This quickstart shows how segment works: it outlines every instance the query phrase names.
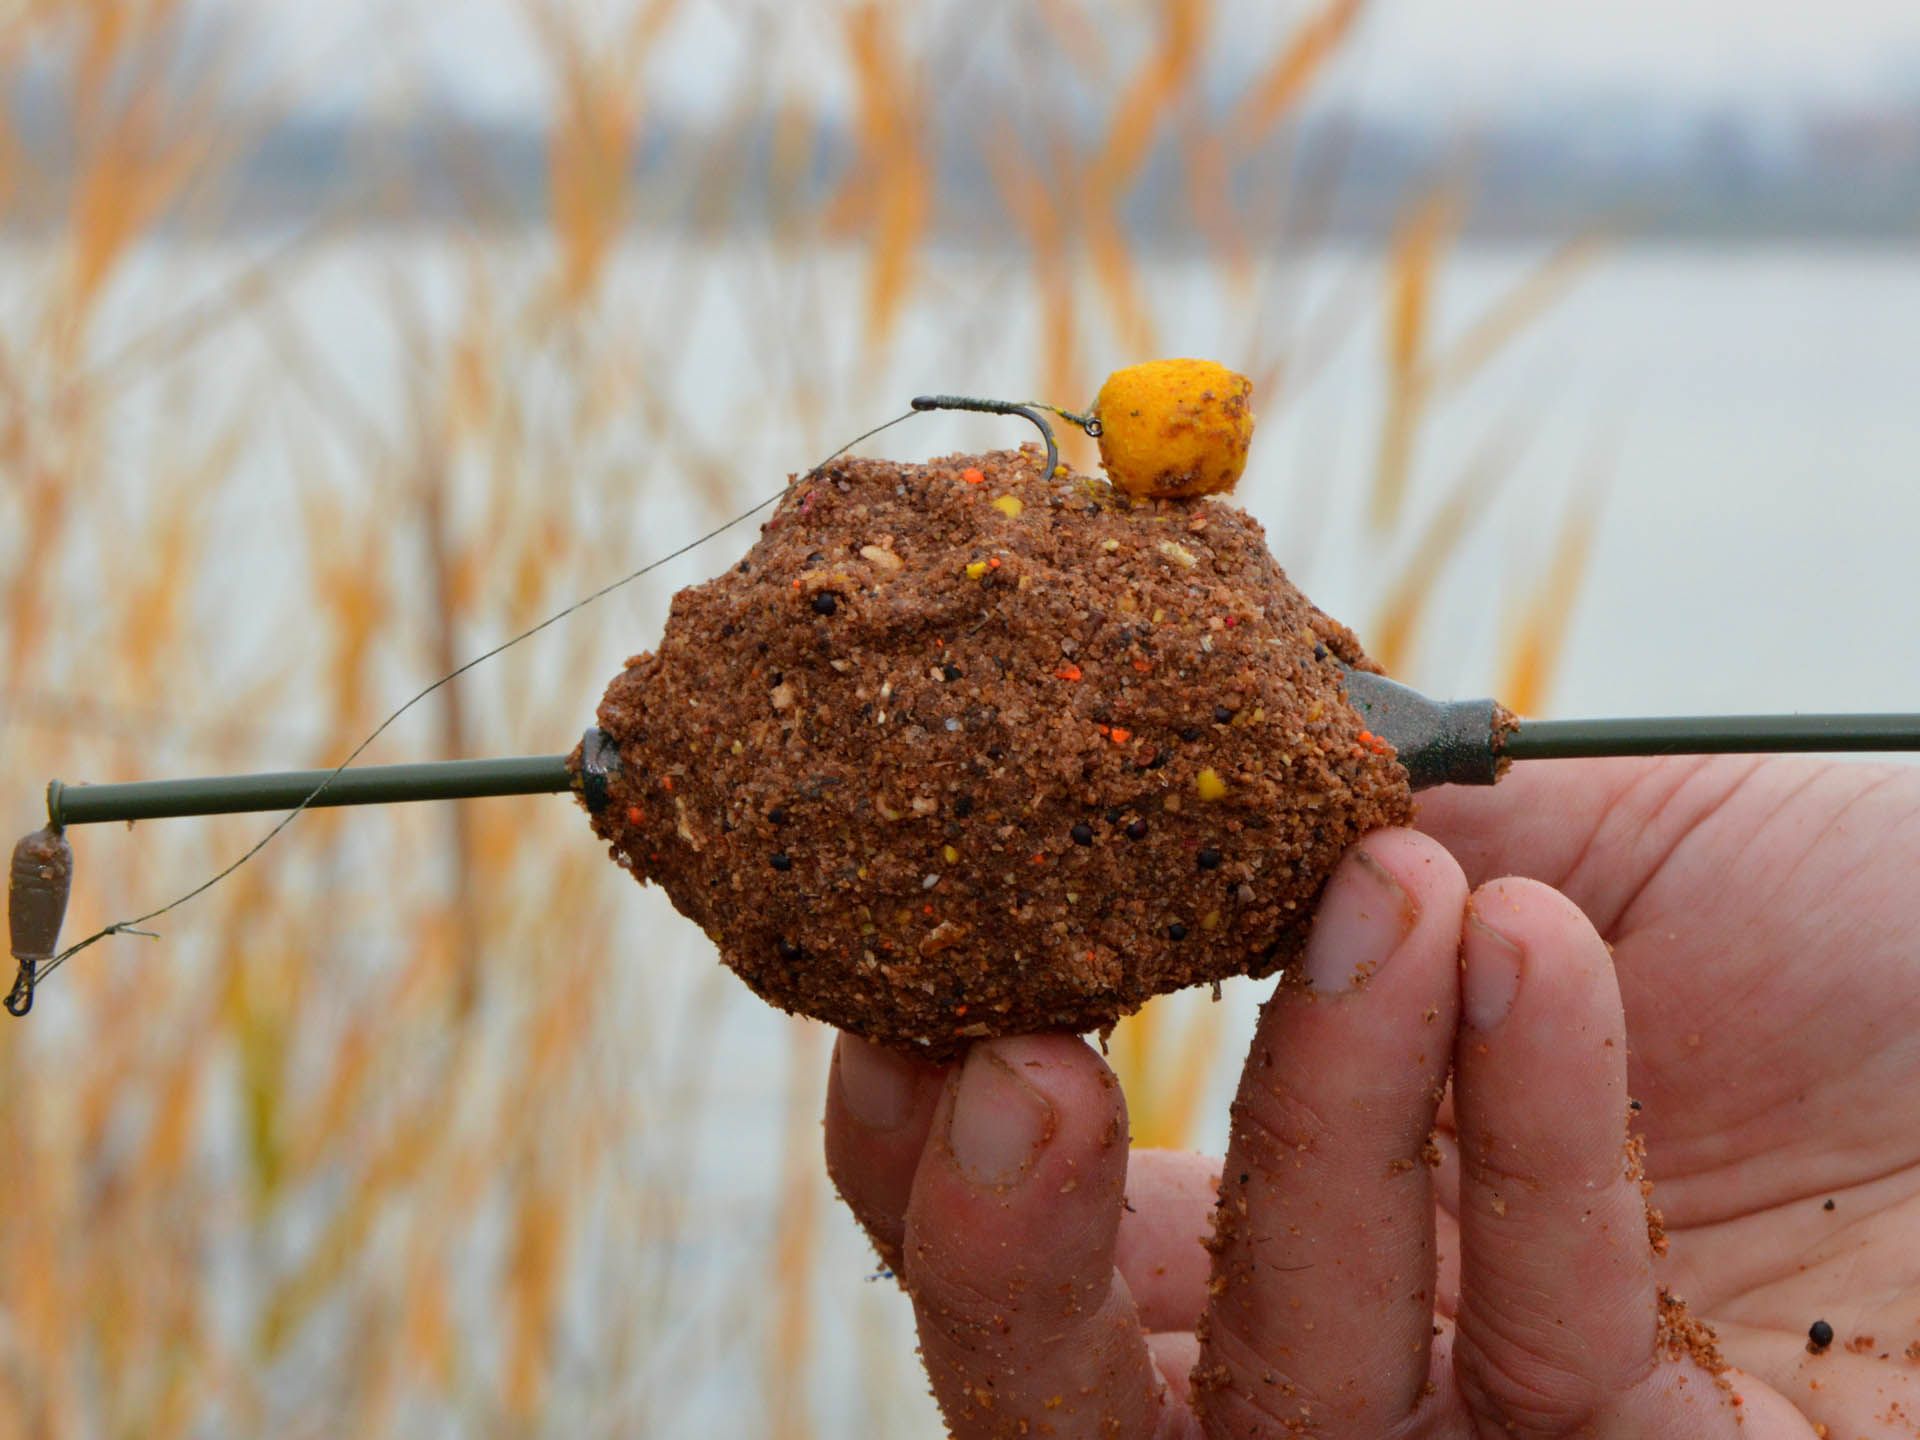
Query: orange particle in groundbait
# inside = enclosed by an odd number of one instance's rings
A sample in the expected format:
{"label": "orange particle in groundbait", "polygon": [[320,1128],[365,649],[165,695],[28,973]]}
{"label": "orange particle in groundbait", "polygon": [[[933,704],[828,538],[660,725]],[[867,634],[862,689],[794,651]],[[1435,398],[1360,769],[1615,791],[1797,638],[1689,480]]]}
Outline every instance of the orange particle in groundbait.
{"label": "orange particle in groundbait", "polygon": [[1142,363],[1113,372],[1102,386],[1091,411],[1101,428],[1098,442],[1103,466],[1114,486],[1137,497],[1184,498],[1231,491],[1243,472],[1255,422],[1250,406],[1251,383],[1246,377],[1214,362],[1195,359],[1172,359]]}

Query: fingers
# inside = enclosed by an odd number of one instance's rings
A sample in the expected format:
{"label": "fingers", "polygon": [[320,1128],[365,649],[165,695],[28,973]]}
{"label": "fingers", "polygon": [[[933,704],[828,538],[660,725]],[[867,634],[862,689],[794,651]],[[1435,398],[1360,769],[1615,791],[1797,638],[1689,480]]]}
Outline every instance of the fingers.
{"label": "fingers", "polygon": [[945,1069],[919,1062],[845,1033],[838,1038],[829,1077],[825,1114],[825,1144],[827,1172],[889,1269],[900,1274],[904,1219],[911,1186],[946,1073]]}
{"label": "fingers", "polygon": [[[888,1266],[898,1274],[907,1203],[946,1072],[849,1035],[838,1037],[828,1081],[825,1120],[827,1169],[837,1188]],[[1181,1151],[1137,1150],[1131,1156],[1116,1247],[1116,1266],[1134,1297],[1143,1328],[1150,1332],[1192,1331],[1205,1303],[1210,1261],[1204,1243],[1210,1232],[1221,1164],[1216,1157]]]}
{"label": "fingers", "polygon": [[1131,1154],[1126,1185],[1126,1204],[1118,1232],[1115,1262],[1135,1301],[1143,1327],[1150,1332],[1193,1331],[1205,1305],[1210,1261],[1204,1242],[1211,1233],[1221,1162],[1215,1157],[1179,1151],[1136,1149]]}
{"label": "fingers", "polygon": [[[1460,1155],[1461,1292],[1453,1363],[1464,1402],[1489,1430],[1520,1435],[1566,1435],[1590,1424],[1601,1433],[1705,1437],[1732,1433],[1737,1411],[1701,1370],[1657,1361],[1662,1338],[1644,1198],[1627,1144],[1626,1043],[1622,1010],[1606,947],[1568,899],[1533,881],[1501,879],[1476,892],[1462,936],[1462,1013],[1453,1083]],[[1669,1314],[1668,1333],[1686,1337]]]}
{"label": "fingers", "polygon": [[903,1276],[915,1307],[925,1364],[948,1423],[958,1436],[1016,1434],[1151,1436],[1167,1410],[1167,1394],[1124,1280],[1115,1271],[1116,1239],[1126,1181],[1128,1136],[1124,1101],[1111,1071],[1083,1042],[1068,1037],[1039,1036],[978,1043],[950,1079],[939,1102],[906,1210]]}
{"label": "fingers", "polygon": [[1458,943],[1467,888],[1458,866],[1434,841],[1409,831],[1383,831],[1357,846],[1328,884],[1302,964],[1308,984],[1285,981],[1264,1009],[1235,1106],[1215,1240],[1214,1299],[1204,1330],[1195,1399],[1209,1434],[1310,1433],[1321,1437],[1382,1435],[1406,1420],[1420,1403],[1429,1377],[1435,1274],[1433,1188],[1424,1152],[1451,1057],[1458,981]]}

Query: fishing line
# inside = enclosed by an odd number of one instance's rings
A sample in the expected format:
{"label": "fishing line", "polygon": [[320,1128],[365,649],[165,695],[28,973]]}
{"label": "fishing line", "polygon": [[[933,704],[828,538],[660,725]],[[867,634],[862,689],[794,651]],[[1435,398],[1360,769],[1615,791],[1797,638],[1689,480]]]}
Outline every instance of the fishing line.
{"label": "fishing line", "polygon": [[[711,530],[576,601],[524,631],[482,653],[432,682],[391,713],[292,810],[242,855],[207,880],[168,903],[130,919],[114,922],[61,951],[44,965],[34,968],[23,962],[6,1007],[19,1015],[30,1007],[36,986],[74,955],[113,935],[130,934],[158,939],[154,932],[136,928],[193,900],[226,879],[260,853],[319,798],[394,722],[446,684],[609,594],[704,545],[771,506],[854,447],[929,408],[916,399],[913,408],[857,436],[773,494]],[[1047,434],[1049,452],[1053,449],[1051,431],[1033,416]]]}

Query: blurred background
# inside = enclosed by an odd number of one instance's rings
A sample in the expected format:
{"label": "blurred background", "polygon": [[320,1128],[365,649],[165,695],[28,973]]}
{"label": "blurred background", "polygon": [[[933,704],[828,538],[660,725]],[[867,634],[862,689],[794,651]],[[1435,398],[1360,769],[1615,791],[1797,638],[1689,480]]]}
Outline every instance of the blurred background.
{"label": "blurred background", "polygon": [[[1261,426],[1241,494],[1294,578],[1401,676],[1440,694],[1495,693],[1526,713],[1920,707],[1920,599],[1911,552],[1920,509],[1920,17],[1907,0],[1627,0],[1577,8],[1514,0],[443,0],[0,0],[0,810],[17,834],[40,824],[44,783],[329,765],[426,680],[744,507],[925,390],[1085,404],[1108,369],[1163,353],[1211,356],[1252,375]],[[543,798],[307,815],[254,864],[141,938],[101,944],[49,982],[30,1021],[0,1024],[0,1436],[937,1435],[904,1304],[829,1193],[816,1123],[831,1037],[754,1002],[689,924],[606,862],[573,805]],[[670,593],[738,558],[740,529],[441,690],[380,741],[368,761],[565,750],[623,658],[656,642]],[[1261,985],[1160,1000],[1113,1037],[1140,1142],[1214,1147]],[[170,899],[246,849],[272,822],[260,816],[80,830],[70,937]],[[904,459],[1023,442],[1019,422],[943,415],[892,430],[872,448]]]}

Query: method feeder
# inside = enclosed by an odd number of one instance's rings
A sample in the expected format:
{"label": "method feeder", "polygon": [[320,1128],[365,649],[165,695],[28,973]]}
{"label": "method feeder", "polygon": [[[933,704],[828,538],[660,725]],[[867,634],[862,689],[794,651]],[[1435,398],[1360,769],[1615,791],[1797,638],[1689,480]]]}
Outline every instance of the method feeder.
{"label": "method feeder", "polygon": [[[570,771],[565,755],[396,764],[348,770],[313,770],[97,785],[48,784],[48,826],[22,839],[14,851],[9,898],[12,953],[21,970],[6,1007],[18,1016],[30,1009],[37,972],[55,958],[73,863],[63,831],[71,825],[189,816],[548,793],[575,792],[593,810],[605,803],[607,777],[620,761],[598,728],[586,731],[580,774]],[[1508,721],[1492,699],[1442,702],[1382,676],[1351,669],[1345,675],[1346,696],[1372,732],[1392,745],[1415,790],[1446,784],[1492,785],[1517,761],[1586,757],[1735,753],[1920,751],[1920,714],[1807,714]]]}
{"label": "method feeder", "polygon": [[[1089,414],[1077,414],[1052,405],[932,395],[915,398],[907,412],[870,430],[744,513],[591,594],[436,680],[395,711],[334,769],[96,785],[48,784],[46,826],[21,840],[13,853],[9,891],[11,951],[19,969],[5,1006],[16,1017],[30,1011],[37,982],[78,951],[111,934],[151,934],[135,928],[204,892],[252,858],[302,811],[311,808],[572,791],[596,816],[605,811],[620,775],[619,745],[597,727],[586,731],[576,772],[565,754],[359,767],[353,763],[398,717],[450,680],[763,510],[865,439],[928,410],[957,410],[1013,416],[1034,423],[1045,441],[1043,476],[1063,475],[1048,413],[1100,440],[1102,464],[1115,487],[1136,496],[1184,499],[1229,490],[1240,474],[1252,428],[1249,381],[1209,361],[1173,360],[1130,367],[1109,377]],[[1714,753],[1920,751],[1920,714],[1794,715],[1520,721],[1490,699],[1441,702],[1373,673],[1341,666],[1339,686],[1368,733],[1391,748],[1413,791],[1444,784],[1493,785],[1515,760]],[[253,811],[288,811],[272,830],[234,862],[186,894],[133,920],[116,922],[61,951],[58,941],[72,880],[73,858],[64,830],[73,825]]]}

